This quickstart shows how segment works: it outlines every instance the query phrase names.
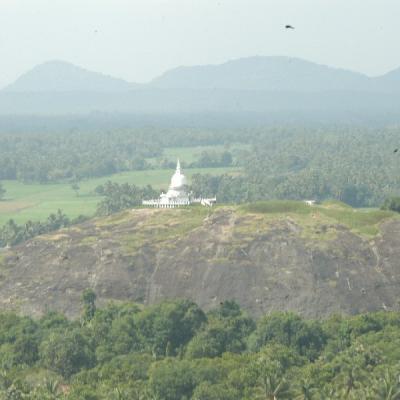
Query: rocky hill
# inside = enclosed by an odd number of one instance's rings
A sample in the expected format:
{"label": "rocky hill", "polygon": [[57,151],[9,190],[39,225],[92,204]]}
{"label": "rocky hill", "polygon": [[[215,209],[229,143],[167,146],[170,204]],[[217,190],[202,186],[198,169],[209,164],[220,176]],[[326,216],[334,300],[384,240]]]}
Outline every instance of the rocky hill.
{"label": "rocky hill", "polygon": [[254,316],[274,310],[293,310],[309,317],[320,317],[335,313],[357,313],[366,311],[399,309],[400,287],[400,220],[394,213],[379,211],[357,211],[339,204],[331,203],[312,207],[293,202],[271,202],[238,207],[219,206],[213,209],[199,208],[163,210],[143,209],[133,210],[102,219],[95,219],[56,233],[39,237],[24,244],[0,253],[0,307],[38,316],[47,310],[60,310],[71,317],[79,316],[81,292],[88,287],[94,288],[100,302],[132,300],[140,303],[151,304],[166,298],[191,298],[207,310],[227,299],[235,299]]}

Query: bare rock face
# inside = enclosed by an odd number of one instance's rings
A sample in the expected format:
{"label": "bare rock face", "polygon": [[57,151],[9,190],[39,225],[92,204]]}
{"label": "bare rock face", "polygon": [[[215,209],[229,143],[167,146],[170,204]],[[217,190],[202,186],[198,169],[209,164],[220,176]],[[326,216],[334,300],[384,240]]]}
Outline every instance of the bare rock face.
{"label": "bare rock face", "polygon": [[379,232],[374,235],[363,235],[318,213],[300,216],[280,214],[268,215],[245,212],[237,207],[224,207],[210,210],[200,208],[167,210],[134,210],[101,220],[93,220],[77,226],[35,239],[0,254],[0,308],[17,310],[21,313],[38,316],[49,310],[60,311],[73,318],[80,315],[80,298],[83,290],[90,287],[95,290],[100,305],[112,301],[133,301],[146,304],[152,304],[168,298],[190,298],[206,309],[212,308],[225,300],[234,299],[255,317],[275,310],[291,310],[308,317],[322,317],[334,313],[358,313],[367,311],[399,309],[400,289],[400,219],[387,218],[379,222]]}

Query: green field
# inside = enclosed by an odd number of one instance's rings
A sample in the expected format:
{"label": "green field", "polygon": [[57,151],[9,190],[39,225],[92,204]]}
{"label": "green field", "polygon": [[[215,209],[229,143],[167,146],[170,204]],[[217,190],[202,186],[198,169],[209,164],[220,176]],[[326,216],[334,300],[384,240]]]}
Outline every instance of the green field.
{"label": "green field", "polygon": [[[18,223],[22,223],[28,220],[43,220],[47,218],[49,214],[55,212],[60,209],[71,218],[81,215],[91,216],[95,213],[97,203],[102,199],[94,193],[94,189],[99,185],[104,183],[109,180],[119,183],[128,183],[140,186],[149,184],[158,189],[167,189],[170,178],[174,171],[167,169],[162,170],[131,171],[100,178],[85,180],[80,183],[79,197],[73,191],[70,184],[26,184],[16,181],[3,181],[2,184],[6,190],[6,195],[4,200],[0,202],[0,226],[12,218]],[[185,175],[190,179],[193,174],[197,173],[218,175],[225,173],[236,173],[240,171],[238,168],[204,168],[200,169],[189,169],[185,170]]]}

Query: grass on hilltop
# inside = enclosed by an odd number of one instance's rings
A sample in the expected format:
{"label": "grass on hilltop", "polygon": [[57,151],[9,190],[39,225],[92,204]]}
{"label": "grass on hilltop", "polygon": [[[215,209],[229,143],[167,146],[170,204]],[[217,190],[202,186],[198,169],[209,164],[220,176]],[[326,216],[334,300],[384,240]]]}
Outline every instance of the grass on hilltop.
{"label": "grass on hilltop", "polygon": [[319,207],[319,211],[326,216],[349,228],[350,229],[362,234],[370,236],[373,236],[379,233],[379,224],[389,218],[397,217],[397,214],[391,211],[373,210],[366,211],[350,209],[330,209],[322,207]]}
{"label": "grass on hilltop", "polygon": [[310,221],[314,221],[312,225],[335,224],[343,225],[358,234],[370,237],[379,233],[379,224],[390,218],[399,218],[400,215],[394,212],[374,209],[362,210],[364,209],[354,209],[350,206],[344,203],[337,201],[329,201],[318,205],[310,206],[300,201],[265,201],[245,205],[241,207],[243,211],[248,212],[274,216],[277,218],[280,216],[292,216],[297,222],[309,225]]}
{"label": "grass on hilltop", "polygon": [[312,208],[304,203],[305,202],[286,200],[275,200],[273,201],[266,201],[251,203],[244,206],[243,205],[243,209],[248,212],[255,213],[269,214],[284,213],[307,214],[312,213]]}

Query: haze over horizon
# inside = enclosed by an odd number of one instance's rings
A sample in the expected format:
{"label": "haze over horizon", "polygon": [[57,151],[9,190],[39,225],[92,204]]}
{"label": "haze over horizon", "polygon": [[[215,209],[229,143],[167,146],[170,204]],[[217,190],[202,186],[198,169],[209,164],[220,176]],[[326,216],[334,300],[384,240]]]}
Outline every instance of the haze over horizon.
{"label": "haze over horizon", "polygon": [[[234,59],[257,55],[297,57],[321,64],[351,70],[373,76],[381,75],[400,66],[400,55],[397,50],[397,39],[400,35],[400,27],[397,23],[397,17],[400,13],[400,3],[393,0],[380,1],[338,0],[334,2],[310,0],[251,1],[231,0],[208,1],[160,0],[133,1],[121,0],[87,0],[83,3],[76,0],[66,1],[37,0],[33,3],[26,0],[3,0],[0,5],[0,89],[9,84],[34,66],[50,60],[64,60],[90,70],[96,71],[132,82],[142,83],[147,82],[168,70],[180,66],[218,64]],[[288,31],[283,28],[288,22],[296,27],[295,31]]]}

